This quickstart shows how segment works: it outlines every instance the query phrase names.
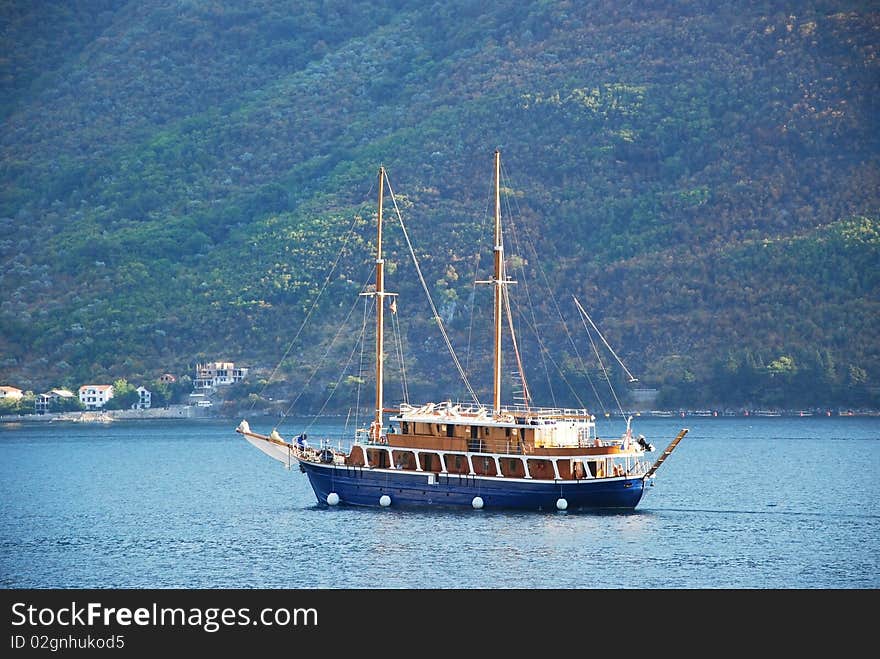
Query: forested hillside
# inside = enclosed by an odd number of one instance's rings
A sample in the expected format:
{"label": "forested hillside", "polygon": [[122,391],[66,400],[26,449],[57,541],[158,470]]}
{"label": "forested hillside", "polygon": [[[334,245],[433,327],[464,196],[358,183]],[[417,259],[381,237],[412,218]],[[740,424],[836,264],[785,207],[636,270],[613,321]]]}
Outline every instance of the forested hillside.
{"label": "forested hillside", "polygon": [[[490,276],[492,153],[503,152],[508,266],[514,279],[512,309],[533,397],[540,403],[611,405],[592,396],[602,372],[571,299],[575,294],[642,386],[660,388],[662,405],[880,406],[880,10],[871,2],[655,0],[428,1],[86,0],[62,3],[10,0],[0,5],[0,383],[34,389],[189,372],[198,360],[227,359],[253,368],[252,392],[285,357],[267,392],[314,411],[336,390],[328,409],[344,409],[356,401],[360,353],[353,343],[363,324],[363,287],[370,280],[378,166],[385,166],[431,292],[480,396],[488,397],[490,288],[472,283]],[[411,396],[433,398],[464,391],[429,313],[391,205],[387,206],[388,289],[400,292],[398,316]],[[389,338],[389,372],[397,375],[396,346]]]}

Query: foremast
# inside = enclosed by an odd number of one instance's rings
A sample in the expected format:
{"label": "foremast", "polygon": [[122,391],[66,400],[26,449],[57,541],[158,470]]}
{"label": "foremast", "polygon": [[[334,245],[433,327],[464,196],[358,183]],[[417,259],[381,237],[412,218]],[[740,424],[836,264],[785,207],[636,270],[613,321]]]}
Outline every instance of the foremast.
{"label": "foremast", "polygon": [[381,439],[383,422],[384,346],[384,297],[397,295],[385,291],[384,284],[384,261],[382,247],[383,213],[385,178],[385,167],[380,166],[378,176],[378,206],[377,223],[375,291],[363,295],[376,296],[376,329],[375,362],[376,372],[375,405],[374,419],[371,425],[369,435],[371,440],[377,442]]}

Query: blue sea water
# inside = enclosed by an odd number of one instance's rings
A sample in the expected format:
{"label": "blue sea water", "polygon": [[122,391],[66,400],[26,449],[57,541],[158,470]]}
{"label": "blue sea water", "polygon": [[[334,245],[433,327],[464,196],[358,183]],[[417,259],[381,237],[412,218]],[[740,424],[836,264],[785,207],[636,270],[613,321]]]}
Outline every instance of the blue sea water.
{"label": "blue sea water", "polygon": [[[305,476],[295,469],[288,471],[240,439],[230,421],[118,421],[111,424],[36,423],[0,424],[0,585],[4,588],[521,588],[876,589],[880,582],[880,419],[867,417],[747,418],[636,419],[634,428],[662,450],[683,425],[691,431],[657,474],[656,483],[632,514],[534,512],[378,510],[319,507]],[[312,437],[341,431],[336,420],[322,420],[308,432]],[[599,419],[601,435],[613,435],[624,429],[621,419]],[[289,419],[280,429],[287,437],[302,430],[303,424]],[[256,431],[270,431],[272,421],[250,423]]]}

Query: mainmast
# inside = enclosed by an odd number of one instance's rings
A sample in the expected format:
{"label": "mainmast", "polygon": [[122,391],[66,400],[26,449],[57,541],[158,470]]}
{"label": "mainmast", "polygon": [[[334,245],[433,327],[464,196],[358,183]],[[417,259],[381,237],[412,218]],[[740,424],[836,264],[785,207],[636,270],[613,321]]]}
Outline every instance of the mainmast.
{"label": "mainmast", "polygon": [[494,156],[494,186],[495,208],[494,235],[494,268],[493,279],[486,281],[480,281],[476,283],[490,284],[494,285],[494,353],[493,376],[493,415],[500,414],[501,404],[501,380],[502,358],[501,338],[502,326],[502,307],[504,291],[503,286],[513,282],[505,278],[503,264],[503,244],[501,224],[500,185],[500,151],[496,150]]}
{"label": "mainmast", "polygon": [[496,149],[494,156],[494,187],[495,209],[494,248],[494,366],[493,375],[493,414],[499,414],[501,405],[501,371],[502,367],[501,336],[502,327],[503,263],[503,247],[501,225],[500,185],[500,151]]}
{"label": "mainmast", "polygon": [[501,407],[501,380],[502,358],[501,338],[502,326],[502,304],[504,300],[504,286],[515,282],[505,277],[504,272],[503,244],[501,222],[500,183],[500,151],[496,149],[494,156],[494,191],[495,203],[494,226],[494,268],[493,279],[486,281],[478,281],[477,283],[494,285],[494,353],[493,376],[493,415],[499,415]]}

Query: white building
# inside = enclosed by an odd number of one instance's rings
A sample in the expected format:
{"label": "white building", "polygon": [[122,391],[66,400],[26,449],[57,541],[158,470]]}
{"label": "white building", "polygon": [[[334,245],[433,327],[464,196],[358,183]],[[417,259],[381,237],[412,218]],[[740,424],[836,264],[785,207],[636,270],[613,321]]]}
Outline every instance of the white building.
{"label": "white building", "polygon": [[248,372],[248,368],[235,368],[235,364],[231,362],[212,362],[214,363],[197,364],[196,369],[196,375],[193,385],[195,390],[204,389],[214,389],[218,386],[230,385],[242,381],[246,376]]}
{"label": "white building", "polygon": [[189,396],[189,404],[196,407],[203,408],[209,408],[213,406],[212,401],[208,398],[206,394],[202,393],[191,393]]}
{"label": "white building", "polygon": [[79,387],[79,397],[82,404],[89,410],[103,409],[104,405],[114,396],[114,390],[112,385],[101,385],[90,384]]}
{"label": "white building", "polygon": [[151,406],[151,392],[141,385],[136,390],[138,394],[138,401],[132,405],[132,409],[149,409]]}
{"label": "white building", "polygon": [[9,386],[0,386],[0,399],[20,400],[23,396],[23,391],[17,388]]}
{"label": "white building", "polygon": [[51,404],[56,400],[65,401],[75,398],[75,393],[65,389],[53,389],[49,391],[38,395],[35,402],[35,409],[37,413],[42,414],[50,411]]}

